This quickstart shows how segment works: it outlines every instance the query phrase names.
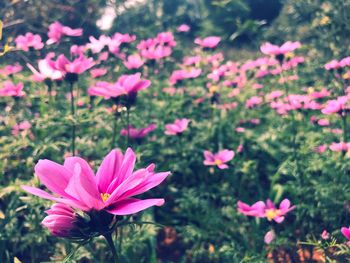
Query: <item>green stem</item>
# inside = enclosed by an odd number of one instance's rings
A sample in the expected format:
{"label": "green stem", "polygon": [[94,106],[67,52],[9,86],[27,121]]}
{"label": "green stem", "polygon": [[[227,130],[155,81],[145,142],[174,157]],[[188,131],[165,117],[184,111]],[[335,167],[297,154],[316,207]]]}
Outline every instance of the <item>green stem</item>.
{"label": "green stem", "polygon": [[119,262],[119,258],[116,250],[114,244],[111,233],[107,233],[109,234],[105,234],[104,236],[109,246],[113,256],[113,261],[114,263],[118,263]]}
{"label": "green stem", "polygon": [[343,142],[347,142],[347,116],[345,112],[342,113],[345,115],[342,115],[343,127]]}
{"label": "green stem", "polygon": [[113,129],[112,140],[112,149],[114,149],[115,145],[116,138],[117,128],[117,113],[114,113]]}
{"label": "green stem", "polygon": [[72,154],[74,157],[75,153],[75,138],[76,134],[75,119],[75,104],[74,97],[73,86],[73,82],[71,82],[70,85],[71,104],[71,114],[73,119],[72,126],[71,144]]}
{"label": "green stem", "polygon": [[130,109],[131,108],[127,107],[127,147],[131,146],[130,145],[130,131],[129,127],[130,123]]}

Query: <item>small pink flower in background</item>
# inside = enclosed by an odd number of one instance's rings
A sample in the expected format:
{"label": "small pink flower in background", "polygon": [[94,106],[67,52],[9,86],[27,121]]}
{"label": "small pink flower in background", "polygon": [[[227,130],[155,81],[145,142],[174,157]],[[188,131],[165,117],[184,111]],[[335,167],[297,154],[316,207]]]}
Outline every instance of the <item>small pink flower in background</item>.
{"label": "small pink flower in background", "polygon": [[94,68],[96,69],[92,69],[91,68],[90,73],[93,78],[97,78],[105,75],[108,71],[106,68]]}
{"label": "small pink flower in background", "polygon": [[249,108],[253,108],[259,105],[263,102],[263,99],[262,98],[257,96],[254,96],[252,97],[246,101],[246,107]]}
{"label": "small pink flower in background", "polygon": [[47,215],[42,222],[42,225],[46,227],[52,235],[59,237],[72,237],[72,232],[75,228],[76,218],[74,210],[68,206],[62,203],[58,203],[53,205],[52,205],[50,209],[46,211]]}
{"label": "small pink flower in background", "polygon": [[164,199],[148,199],[142,200],[134,198],[133,196],[139,195],[157,186],[171,173],[168,172],[154,173],[155,164],[152,164],[145,168],[134,171],[136,156],[132,149],[128,148],[125,154],[118,150],[112,150],[104,159],[95,175],[88,163],[80,157],[67,157],[63,165],[47,160],[39,160],[35,167],[35,174],[39,179],[54,195],[52,195],[38,188],[27,186],[21,186],[24,190],[39,197],[70,206],[71,208],[78,209],[88,212],[92,210],[100,211],[103,210],[111,214],[118,215],[128,215],[133,214],[153,206],[160,206],[164,204]]}
{"label": "small pink flower in background", "polygon": [[186,79],[191,79],[196,78],[201,75],[202,70],[197,68],[189,68],[191,69],[181,70],[177,70],[173,71],[170,77],[169,81],[171,85],[173,85],[177,83],[179,81]]}
{"label": "small pink flower in background", "polygon": [[31,127],[31,125],[29,121],[25,121],[21,122],[12,126],[12,135],[16,136],[17,135],[22,131],[26,131],[30,129]]}
{"label": "small pink flower in background", "polygon": [[44,47],[44,43],[43,43],[40,35],[31,33],[32,32],[29,32],[24,35],[21,35],[17,36],[15,40],[16,44],[16,48],[24,51],[27,52],[29,51],[29,48],[32,48],[36,50],[42,49]]}
{"label": "small pink flower in background", "polygon": [[188,32],[190,30],[190,26],[189,26],[186,24],[181,24],[181,25],[177,27],[177,32]]}
{"label": "small pink flower in background", "polygon": [[208,151],[204,151],[204,155],[205,159],[203,163],[207,166],[216,166],[220,169],[227,169],[228,167],[228,165],[224,163],[226,163],[233,159],[234,155],[235,155],[234,151],[233,151],[225,149],[223,150],[222,150],[217,153],[213,154],[212,152]]}
{"label": "small pink flower in background", "polygon": [[275,232],[272,230],[271,230],[267,232],[264,237],[264,241],[266,244],[270,244],[275,238]]}
{"label": "small pink flower in background", "polygon": [[260,124],[261,120],[260,122],[260,119],[252,119],[251,118],[250,123],[257,125]]}
{"label": "small pink flower in background", "polygon": [[334,59],[334,60],[331,61],[325,64],[324,67],[327,70],[333,70],[341,67],[341,65],[340,65],[339,61]]}
{"label": "small pink flower in background", "polygon": [[349,228],[343,227],[341,228],[341,232],[346,239],[348,240],[347,244],[350,245],[350,226]]}
{"label": "small pink flower in background", "polygon": [[134,73],[136,74],[126,75],[122,75],[118,80],[115,85],[116,89],[121,91],[121,95],[126,95],[135,94],[142,90],[146,89],[151,85],[151,81],[146,79],[141,79],[141,73]]}
{"label": "small pink flower in background", "polygon": [[348,57],[344,57],[346,58],[341,59],[340,63],[339,61],[341,67],[346,67],[346,66],[350,67],[350,56]]}
{"label": "small pink flower in background", "polygon": [[130,125],[128,129],[125,129],[124,128],[120,131],[120,135],[124,136],[128,136],[128,131],[129,129],[129,134],[130,138],[135,139],[141,139],[148,135],[149,133],[153,131],[157,128],[156,124],[150,124],[150,125],[144,128],[138,129]]}
{"label": "small pink flower in background", "polygon": [[309,94],[310,97],[315,99],[320,98],[322,98],[330,96],[330,92],[326,89],[324,88],[320,91],[315,91]]}
{"label": "small pink flower in background", "polygon": [[46,55],[45,59],[41,59],[38,63],[38,67],[39,71],[35,69],[32,65],[28,63],[27,65],[34,75],[33,74],[32,78],[34,81],[41,82],[45,80],[45,79],[56,80],[60,80],[64,77],[61,71],[56,69],[55,65],[55,61],[51,59],[56,55],[52,52],[51,52]]}
{"label": "small pink flower in background", "polygon": [[23,91],[24,85],[21,81],[17,84],[15,84],[11,81],[6,81],[2,83],[2,87],[0,87],[0,97],[12,96],[13,97],[21,97],[25,96],[26,93]]}
{"label": "small pink flower in background", "polygon": [[332,143],[329,147],[331,151],[337,152],[348,151],[350,148],[350,143],[341,142],[337,143],[333,142],[335,143]]}
{"label": "small pink flower in background", "polygon": [[326,104],[322,110],[321,111],[322,113],[327,115],[337,113],[341,113],[342,110],[349,108],[349,107],[347,104],[349,100],[350,99],[346,96],[341,96],[334,100],[328,100]]}
{"label": "small pink flower in background", "polygon": [[111,38],[104,35],[100,35],[99,39],[94,38],[96,37],[90,36],[89,39],[90,42],[87,45],[86,43],[86,48],[91,50],[93,54],[100,53],[103,49],[104,47],[109,46],[107,45],[111,42]]}
{"label": "small pink flower in background", "polygon": [[210,36],[203,39],[197,38],[195,39],[194,43],[199,45],[203,48],[213,48],[217,47],[219,43],[221,40],[221,38],[216,36]]}
{"label": "small pink flower in background", "polygon": [[260,89],[264,87],[264,85],[258,83],[254,83],[252,86],[253,89]]}
{"label": "small pink flower in background", "polygon": [[331,129],[330,132],[334,134],[342,134],[343,132],[343,130],[338,128],[334,129]]}
{"label": "small pink flower in background", "polygon": [[47,44],[51,44],[59,42],[64,35],[69,36],[80,36],[83,34],[83,30],[81,28],[75,29],[73,29],[67,26],[62,25],[60,22],[56,21],[49,26],[49,30],[48,34],[49,40],[48,38]]}
{"label": "small pink flower in background", "polygon": [[190,120],[185,118],[181,118],[183,119],[176,119],[174,123],[168,124],[165,125],[165,134],[168,135],[177,135],[182,133],[187,129],[190,122]]}
{"label": "small pink flower in background", "polygon": [[327,230],[323,230],[322,235],[321,233],[321,238],[324,240],[328,240],[330,237],[329,231],[328,233]]}
{"label": "small pink flower in background", "polygon": [[320,154],[325,152],[327,149],[328,147],[325,143],[324,145],[320,145],[314,148],[314,150],[316,153],[320,153]]}
{"label": "small pink flower in background", "polygon": [[131,55],[127,57],[127,61],[126,59],[123,63],[127,69],[137,69],[141,67],[144,63],[144,61],[141,57],[140,55],[136,54],[135,55]]}
{"label": "small pink flower in background", "polygon": [[245,128],[243,127],[239,127],[235,128],[235,131],[240,133],[244,133],[245,132]]}
{"label": "small pink flower in background", "polygon": [[261,46],[260,48],[261,52],[267,55],[283,55],[289,52],[291,52],[301,47],[301,46],[300,42],[293,42],[289,41],[287,42],[286,42],[281,46],[274,45],[270,43],[266,43]]}
{"label": "small pink flower in background", "polygon": [[277,91],[274,91],[268,94],[266,94],[266,99],[269,101],[273,100],[282,96],[283,95],[283,91],[279,90],[275,90]]}
{"label": "small pink flower in background", "polygon": [[286,214],[296,208],[294,207],[296,206],[291,206],[290,201],[287,199],[282,200],[282,201],[277,209],[270,199],[268,199],[265,204],[263,201],[259,201],[254,204],[250,206],[240,201],[239,200],[237,204],[238,206],[238,212],[248,216],[260,217],[264,217],[268,219],[268,221],[274,220],[275,222],[279,223],[283,222]]}
{"label": "small pink flower in background", "polygon": [[330,124],[329,120],[327,119],[320,119],[317,121],[318,125],[323,126],[329,126]]}
{"label": "small pink flower in background", "polygon": [[7,76],[9,76],[19,72],[22,71],[23,67],[21,65],[17,64],[13,65],[7,65],[3,68],[0,69],[0,75]]}
{"label": "small pink flower in background", "polygon": [[196,65],[196,64],[200,63],[201,59],[201,57],[199,56],[191,56],[189,57],[184,57],[183,60],[183,65],[186,66]]}
{"label": "small pink flower in background", "polygon": [[237,147],[236,151],[239,153],[242,153],[244,151],[244,147],[243,144],[241,144]]}

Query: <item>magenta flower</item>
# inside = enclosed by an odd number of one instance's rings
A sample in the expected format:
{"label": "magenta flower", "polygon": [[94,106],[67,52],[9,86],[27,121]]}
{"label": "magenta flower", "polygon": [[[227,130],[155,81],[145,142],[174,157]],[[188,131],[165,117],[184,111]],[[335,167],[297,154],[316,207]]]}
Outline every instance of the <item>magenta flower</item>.
{"label": "magenta flower", "polygon": [[106,74],[109,71],[105,68],[97,68],[90,70],[90,73],[93,78],[97,78]]}
{"label": "magenta flower", "polygon": [[120,135],[124,136],[128,136],[129,133],[130,138],[135,139],[141,139],[148,135],[151,132],[157,128],[156,124],[150,124],[150,125],[144,128],[139,129],[135,128],[130,125],[127,130],[123,128],[120,132]]}
{"label": "magenta flower", "polygon": [[21,97],[25,96],[26,93],[23,90],[24,86],[22,82],[19,82],[17,85],[15,84],[11,81],[7,81],[3,82],[3,87],[0,87],[0,97],[12,96],[13,97]]}
{"label": "magenta flower", "polygon": [[169,80],[170,84],[174,85],[175,84],[179,81],[186,79],[191,79],[196,78],[201,75],[202,70],[200,69],[195,68],[191,68],[187,70],[177,70],[173,71],[171,75]]}
{"label": "magenta flower", "polygon": [[176,30],[178,31],[176,32],[188,32],[190,30],[190,26],[189,26],[186,24],[180,24],[182,25],[178,26]]}
{"label": "magenta flower", "polygon": [[269,221],[273,220],[278,223],[281,223],[284,219],[286,214],[296,208],[294,207],[296,206],[291,206],[290,202],[288,199],[284,199],[280,204],[278,209],[274,204],[273,204],[271,200],[267,199],[266,204],[264,202],[260,201],[257,202],[251,206],[248,205],[240,201],[239,200],[237,204],[238,208],[238,212],[248,216],[260,217],[264,217],[268,219]]}
{"label": "magenta flower", "polygon": [[343,227],[341,228],[341,232],[345,238],[347,238],[348,241],[347,244],[350,245],[350,226],[349,228]]}
{"label": "magenta flower", "polygon": [[203,39],[197,38],[195,39],[194,43],[199,45],[203,48],[213,48],[217,47],[219,43],[221,40],[221,38],[216,36],[210,36]]}
{"label": "magenta flower", "polygon": [[325,240],[328,240],[330,237],[330,235],[328,231],[327,230],[323,230],[323,232],[321,234],[321,238]]}
{"label": "magenta flower", "polygon": [[5,67],[0,69],[0,74],[4,76],[9,76],[19,72],[22,71],[23,67],[21,65],[17,64],[13,65],[6,65]]}
{"label": "magenta flower", "polygon": [[114,84],[104,81],[98,81],[95,85],[88,88],[88,94],[91,96],[98,96],[103,97],[106,99],[108,99],[112,97],[121,95],[123,93],[120,91],[116,91],[114,87]]}
{"label": "magenta flower", "polygon": [[189,119],[184,118],[182,119],[176,119],[174,123],[168,124],[165,125],[165,134],[168,135],[177,135],[183,133],[188,127],[188,125],[190,121]]}
{"label": "magenta flower", "polygon": [[335,60],[330,61],[324,65],[324,68],[329,71],[329,70],[333,70],[336,69],[341,68],[341,65],[339,61],[334,59]]}
{"label": "magenta flower", "polygon": [[274,231],[272,230],[271,230],[267,232],[264,237],[264,241],[266,244],[270,244],[275,238],[276,236]]}
{"label": "magenta flower", "polygon": [[340,152],[344,151],[345,152],[349,150],[350,150],[350,143],[341,142],[337,143],[333,142],[335,143],[333,143],[329,146],[330,150],[336,152]]}
{"label": "magenta flower", "polygon": [[87,162],[79,157],[68,157],[62,165],[49,160],[40,160],[35,167],[35,174],[39,179],[54,195],[52,195],[38,188],[27,186],[21,186],[24,190],[39,197],[67,205],[73,208],[82,210],[87,212],[93,210],[99,211],[103,210],[111,214],[118,215],[126,215],[133,214],[153,206],[160,206],[164,204],[164,199],[148,199],[142,200],[134,198],[134,196],[141,194],[157,186],[171,173],[168,172],[154,173],[155,164],[152,164],[145,168],[134,171],[136,156],[132,150],[128,148],[124,156],[120,150],[113,150],[105,157],[96,174],[96,176]]}
{"label": "magenta flower", "polygon": [[49,30],[48,34],[49,40],[48,38],[47,44],[51,44],[59,42],[64,35],[69,36],[80,36],[83,34],[83,30],[81,28],[75,29],[73,29],[67,26],[62,25],[60,22],[56,21],[49,26]]}
{"label": "magenta flower", "polygon": [[28,64],[27,65],[34,75],[33,74],[32,78],[34,81],[41,82],[47,79],[54,80],[61,80],[63,77],[63,73],[55,68],[55,62],[51,59],[56,55],[52,52],[49,52],[45,58],[46,59],[39,60],[38,65],[38,67],[39,71],[35,69],[32,65]]}
{"label": "magenta flower", "polygon": [[127,57],[127,61],[126,59],[123,63],[127,69],[136,69],[141,67],[144,63],[144,62],[140,55],[136,54],[135,55],[131,55]]}
{"label": "magenta flower", "polygon": [[24,121],[22,122],[21,122],[12,126],[12,135],[16,136],[17,135],[18,135],[20,131],[26,131],[30,129],[31,127],[31,125],[29,121]]}
{"label": "magenta flower", "polygon": [[42,222],[42,225],[46,227],[50,232],[51,234],[56,236],[59,237],[71,237],[72,235],[73,229],[75,228],[76,218],[75,214],[73,209],[72,209],[68,206],[62,203],[57,203],[53,205],[52,205],[50,209],[45,212],[49,215],[47,216],[46,216]]}
{"label": "magenta flower", "polygon": [[56,69],[61,71],[64,76],[68,73],[75,74],[81,74],[87,70],[94,66],[94,62],[92,58],[88,58],[83,55],[81,55],[77,58],[76,58],[72,61],[68,60],[62,53],[57,59],[55,63],[55,67]]}
{"label": "magenta flower", "polygon": [[40,36],[41,35],[30,33],[32,32],[29,32],[24,35],[21,35],[17,36],[15,40],[16,44],[16,48],[22,50],[26,52],[28,52],[31,47],[36,50],[42,49],[44,46],[44,45]]}
{"label": "magenta flower", "polygon": [[235,155],[234,151],[225,149],[223,150],[222,150],[217,153],[213,154],[212,152],[208,151],[204,151],[204,155],[205,159],[204,161],[204,165],[209,166],[215,166],[215,165],[220,169],[227,169],[228,167],[228,165],[224,163],[226,163],[233,159],[234,155]]}
{"label": "magenta flower", "polygon": [[321,111],[322,113],[327,115],[336,113],[340,114],[343,110],[349,108],[349,106],[347,105],[349,98],[346,96],[341,96],[334,100],[328,100],[326,104],[322,110]]}
{"label": "magenta flower", "polygon": [[281,46],[274,45],[270,43],[264,43],[260,48],[261,52],[267,55],[283,55],[289,52],[291,52],[301,47],[301,46],[300,42],[293,42],[290,41],[286,42]]}
{"label": "magenta flower", "polygon": [[254,96],[250,98],[246,101],[246,107],[249,108],[253,108],[259,105],[263,102],[263,99],[262,98],[257,96]]}

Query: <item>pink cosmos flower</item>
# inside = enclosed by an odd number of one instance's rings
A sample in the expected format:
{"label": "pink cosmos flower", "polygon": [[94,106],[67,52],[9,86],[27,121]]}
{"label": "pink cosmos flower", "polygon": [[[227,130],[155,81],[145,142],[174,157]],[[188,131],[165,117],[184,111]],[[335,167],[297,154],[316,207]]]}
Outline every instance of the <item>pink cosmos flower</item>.
{"label": "pink cosmos flower", "polygon": [[275,232],[272,230],[271,230],[267,232],[264,237],[264,241],[266,244],[270,244],[275,238]]}
{"label": "pink cosmos flower", "polygon": [[338,152],[342,152],[342,151],[346,152],[346,151],[350,150],[350,143],[341,142],[337,143],[333,142],[329,147],[331,151]]}
{"label": "pink cosmos flower", "polygon": [[50,209],[45,212],[49,215],[47,216],[46,216],[42,222],[42,225],[46,227],[50,232],[53,235],[59,237],[68,237],[72,236],[71,231],[74,229],[76,221],[74,210],[68,206],[62,203],[57,203],[53,205],[52,205]]}
{"label": "pink cosmos flower", "polygon": [[328,240],[330,237],[330,235],[328,231],[327,230],[323,230],[322,235],[321,233],[321,238],[325,240]]}
{"label": "pink cosmos flower", "polygon": [[29,32],[24,35],[21,35],[17,36],[15,40],[16,44],[16,48],[22,50],[26,52],[28,52],[31,47],[37,50],[42,49],[44,46],[40,35],[31,33],[32,32]]}
{"label": "pink cosmos flower", "polygon": [[339,113],[343,112],[341,111],[350,107],[347,105],[349,98],[346,96],[341,96],[334,100],[328,100],[325,106],[321,111],[324,114],[328,114],[326,115],[337,113]]}
{"label": "pink cosmos flower", "polygon": [[67,205],[73,208],[82,210],[88,212],[92,210],[100,211],[103,210],[111,214],[118,215],[126,215],[133,214],[153,206],[160,206],[164,204],[164,199],[149,199],[141,200],[133,197],[149,190],[160,184],[170,173],[168,172],[154,173],[155,164],[152,164],[145,168],[134,171],[136,156],[132,149],[128,148],[124,156],[120,150],[112,150],[104,159],[95,175],[88,163],[80,157],[67,157],[63,165],[47,160],[39,160],[35,167],[35,174],[39,179],[54,195],[52,195],[38,188],[27,186],[21,186],[24,190],[39,197]]}
{"label": "pink cosmos flower", "polygon": [[300,42],[293,42],[290,41],[286,42],[281,46],[274,45],[268,42],[263,44],[260,48],[261,52],[267,55],[283,55],[289,52],[291,52],[301,47],[301,46]]}
{"label": "pink cosmos flower", "polygon": [[100,39],[96,39],[95,37],[91,36],[89,38],[90,43],[86,44],[87,49],[90,49],[94,54],[99,53],[102,51],[105,46],[108,46],[111,41],[111,38],[104,35],[102,35],[98,38]]}
{"label": "pink cosmos flower", "polygon": [[320,119],[317,121],[318,125],[323,126],[329,126],[330,124],[329,120],[327,119]]}
{"label": "pink cosmos flower", "polygon": [[184,118],[180,119],[176,119],[174,123],[168,124],[165,125],[165,134],[168,135],[177,135],[183,133],[188,127],[188,125],[190,121],[191,120]]}
{"label": "pink cosmos flower", "polygon": [[127,69],[136,69],[141,67],[144,63],[144,62],[140,55],[136,54],[135,55],[131,55],[127,57],[127,61],[126,59],[123,63]]}
{"label": "pink cosmos flower", "polygon": [[245,128],[243,127],[239,127],[235,128],[235,131],[239,133],[244,133],[245,132]]}
{"label": "pink cosmos flower", "polygon": [[81,74],[87,70],[94,66],[94,62],[92,58],[88,58],[83,55],[81,55],[77,58],[76,58],[72,61],[68,60],[65,56],[66,55],[60,54],[62,55],[59,55],[56,62],[55,63],[55,67],[56,69],[61,71],[63,75],[67,74],[68,73],[77,74]]}
{"label": "pink cosmos flower", "polygon": [[22,71],[23,67],[21,65],[17,64],[13,65],[6,65],[5,67],[0,69],[0,74],[4,76],[9,76],[19,72]]}
{"label": "pink cosmos flower", "polygon": [[191,29],[190,28],[187,24],[181,24],[181,25],[177,27],[177,32],[187,32]]}
{"label": "pink cosmos flower", "polygon": [[186,66],[194,65],[198,64],[201,60],[201,57],[199,56],[192,56],[188,57],[184,57],[183,60],[183,65]]}
{"label": "pink cosmos flower", "polygon": [[126,75],[122,75],[118,80],[115,85],[116,90],[120,91],[121,93],[119,94],[123,95],[122,94],[126,95],[135,94],[142,90],[146,89],[151,85],[151,81],[146,79],[141,79],[141,73],[134,73],[136,74]]}
{"label": "pink cosmos flower", "polygon": [[48,38],[47,44],[51,44],[59,42],[64,35],[69,36],[81,36],[83,33],[83,28],[73,29],[67,26],[62,25],[60,22],[56,21],[49,26],[49,30],[48,34],[49,40]]}
{"label": "pink cosmos flower", "polygon": [[341,228],[341,232],[345,238],[349,239],[348,240],[347,244],[350,245],[350,226],[349,228],[343,227]]}
{"label": "pink cosmos flower", "polygon": [[328,146],[324,144],[325,145],[320,145],[314,148],[314,150],[315,152],[320,154],[325,152],[327,150]]}
{"label": "pink cosmos flower", "polygon": [[341,65],[340,65],[339,61],[334,59],[334,60],[331,61],[325,64],[324,67],[327,70],[333,70],[341,67]]}
{"label": "pink cosmos flower", "polygon": [[274,204],[273,204],[271,200],[268,199],[265,203],[261,201],[256,202],[256,203],[251,206],[248,205],[240,201],[239,200],[237,204],[238,206],[238,212],[248,216],[260,217],[264,217],[268,219],[269,221],[273,220],[278,223],[281,223],[284,219],[286,214],[296,208],[294,207],[296,206],[291,206],[290,202],[288,199],[284,199],[280,204],[278,209]]}
{"label": "pink cosmos flower", "polygon": [[221,38],[216,36],[210,36],[203,39],[197,38],[195,39],[194,43],[199,45],[203,48],[213,48],[217,47],[219,43],[221,40]]}
{"label": "pink cosmos flower", "polygon": [[32,65],[28,63],[27,65],[34,75],[33,74],[32,78],[34,81],[41,82],[45,80],[45,79],[56,80],[61,80],[63,77],[63,73],[55,68],[55,62],[51,59],[56,55],[52,52],[49,52],[45,58],[46,59],[39,60],[38,65],[38,67],[39,71],[35,69]]}
{"label": "pink cosmos flower", "polygon": [[259,105],[263,102],[263,99],[262,98],[257,96],[254,96],[252,97],[246,101],[246,107],[249,108],[253,108]]}
{"label": "pink cosmos flower", "polygon": [[20,131],[25,131],[30,129],[31,127],[31,125],[29,121],[24,121],[22,122],[21,122],[12,126],[12,135],[16,136],[17,135],[18,135]]}
{"label": "pink cosmos flower", "polygon": [[0,89],[0,97],[12,96],[13,97],[21,97],[25,96],[26,93],[23,90],[24,86],[22,82],[19,82],[17,85],[12,82],[13,81],[5,81],[4,83],[3,81],[3,85]]}
{"label": "pink cosmos flower", "polygon": [[157,128],[156,124],[150,124],[150,125],[144,128],[138,129],[135,128],[130,125],[128,128],[128,130],[123,128],[120,132],[120,135],[124,136],[128,136],[128,131],[129,129],[129,134],[130,138],[135,139],[141,139],[148,135],[151,132]]}
{"label": "pink cosmos flower", "polygon": [[175,84],[180,80],[197,78],[201,73],[203,71],[200,69],[195,68],[191,68],[187,70],[177,70],[173,71],[171,75],[169,80],[170,84],[174,85]]}
{"label": "pink cosmos flower", "polygon": [[93,78],[97,78],[106,74],[109,71],[105,68],[94,68],[96,69],[92,69],[90,70],[90,74]]}
{"label": "pink cosmos flower", "polygon": [[204,151],[204,155],[205,159],[203,163],[207,166],[211,166],[215,165],[220,169],[227,169],[228,167],[228,165],[224,163],[226,163],[233,159],[234,155],[235,155],[234,151],[233,151],[225,149],[221,151],[220,151],[217,153],[213,154],[212,152],[208,151]]}

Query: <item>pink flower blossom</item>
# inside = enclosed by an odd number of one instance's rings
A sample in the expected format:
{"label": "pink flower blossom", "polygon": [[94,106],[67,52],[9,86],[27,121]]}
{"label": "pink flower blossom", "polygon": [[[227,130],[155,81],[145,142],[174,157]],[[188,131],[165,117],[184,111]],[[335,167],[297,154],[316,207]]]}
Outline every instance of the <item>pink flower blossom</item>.
{"label": "pink flower blossom", "polygon": [[139,129],[135,128],[130,125],[127,130],[123,128],[120,132],[120,135],[124,136],[128,136],[128,129],[130,138],[135,139],[141,139],[148,135],[151,132],[157,128],[156,124],[150,124],[150,125],[144,128]]}
{"label": "pink flower blossom", "polygon": [[197,38],[195,39],[194,43],[199,45],[203,48],[213,48],[217,47],[219,43],[221,40],[221,38],[216,36],[210,36],[203,39]]}
{"label": "pink flower blossom", "polygon": [[50,209],[45,212],[49,215],[47,216],[46,216],[42,222],[42,225],[46,227],[50,232],[53,235],[59,237],[71,237],[72,235],[72,231],[75,227],[76,220],[77,220],[73,209],[66,205],[62,203],[57,203],[53,205],[52,205]]}
{"label": "pink flower blossom", "polygon": [[243,127],[239,127],[235,128],[235,131],[239,133],[244,133],[245,132],[245,128]]}
{"label": "pink flower blossom", "polygon": [[290,202],[288,199],[284,199],[280,204],[278,209],[274,204],[273,204],[271,200],[268,199],[265,204],[263,201],[259,201],[254,204],[250,206],[240,201],[239,200],[237,204],[238,206],[238,212],[248,216],[260,217],[264,217],[268,219],[269,221],[273,220],[278,223],[281,223],[284,219],[286,214],[296,208],[294,207],[296,206],[291,206]]}
{"label": "pink flower blossom", "polygon": [[350,108],[347,105],[349,98],[346,96],[341,96],[334,100],[328,100],[326,104],[322,110],[321,111],[322,113],[327,115],[337,113],[339,114],[340,113],[345,109]]}
{"label": "pink flower blossom", "polygon": [[331,61],[325,64],[324,67],[327,70],[333,70],[341,67],[341,65],[340,65],[339,61],[334,59],[334,60]]}
{"label": "pink flower blossom", "polygon": [[274,45],[270,43],[264,43],[260,48],[261,52],[267,55],[283,55],[289,52],[291,52],[301,47],[301,46],[300,42],[293,42],[290,41],[286,42],[281,46]]}
{"label": "pink flower blossom", "polygon": [[61,71],[56,69],[55,65],[55,61],[51,59],[56,55],[52,52],[49,52],[45,58],[45,59],[40,60],[39,59],[38,66],[39,71],[35,69],[32,65],[28,63],[27,65],[28,67],[33,73],[32,79],[35,81],[40,82],[44,81],[45,79],[56,80],[60,80],[64,77]]}
{"label": "pink flower blossom", "polygon": [[0,74],[4,76],[9,76],[19,72],[22,71],[23,67],[21,65],[17,64],[13,65],[6,65],[5,67],[0,69]]}
{"label": "pink flower blossom", "polygon": [[75,29],[73,29],[67,26],[63,26],[60,22],[56,21],[49,26],[49,30],[48,34],[49,40],[48,38],[47,44],[51,44],[59,42],[64,35],[69,36],[80,36],[83,34],[83,30],[81,28]]}
{"label": "pink flower blossom", "polygon": [[234,151],[233,151],[225,149],[223,150],[222,150],[217,153],[213,154],[212,152],[208,151],[204,151],[204,155],[205,159],[203,163],[207,166],[216,166],[220,169],[227,169],[228,167],[228,165],[224,163],[226,163],[233,159],[234,155],[235,155]]}
{"label": "pink flower blossom", "polygon": [[341,228],[341,232],[346,239],[348,240],[347,244],[350,245],[350,226],[349,228],[343,227]]}
{"label": "pink flower blossom", "polygon": [[29,121],[25,121],[21,122],[12,126],[12,135],[16,136],[17,135],[22,131],[26,131],[30,129],[31,127],[31,125]]}
{"label": "pink flower blossom", "polygon": [[246,101],[246,107],[249,108],[253,108],[259,105],[263,102],[263,99],[262,98],[257,96],[254,96],[252,97]]}
{"label": "pink flower blossom", "polygon": [[202,70],[200,69],[195,68],[191,68],[187,70],[177,70],[173,71],[170,77],[169,81],[171,85],[173,85],[177,83],[179,81],[186,79],[191,79],[196,78],[201,74]]}
{"label": "pink flower blossom", "polygon": [[87,70],[94,66],[94,62],[92,58],[88,58],[83,55],[81,55],[77,58],[76,58],[72,61],[68,60],[65,56],[65,55],[61,54],[57,59],[55,63],[55,67],[56,69],[61,71],[63,75],[67,74],[68,73],[77,74],[81,74]]}
{"label": "pink flower blossom", "polygon": [[190,30],[190,26],[189,26],[186,24],[181,24],[181,25],[177,27],[177,32],[188,32]]}
{"label": "pink flower blossom", "polygon": [[329,126],[330,124],[329,120],[327,119],[320,119],[317,121],[318,125],[323,126]]}
{"label": "pink flower blossom", "polygon": [[328,240],[330,238],[330,234],[326,231],[328,230],[323,230],[322,235],[321,233],[321,238],[324,240]]}
{"label": "pink flower blossom", "polygon": [[0,89],[0,97],[12,96],[13,97],[21,97],[25,96],[26,93],[23,90],[24,85],[22,84],[24,83],[20,82],[17,84],[15,84],[11,81],[5,81]]}
{"label": "pink flower blossom", "polygon": [[42,49],[44,46],[40,35],[31,33],[32,32],[29,32],[24,35],[21,35],[17,36],[15,40],[16,44],[16,48],[22,50],[26,52],[28,52],[31,47],[35,49],[36,50]]}
{"label": "pink flower blossom", "polygon": [[342,151],[346,152],[346,151],[350,150],[350,143],[341,142],[337,143],[333,142],[329,147],[331,151],[338,152],[342,152]]}
{"label": "pink flower blossom", "polygon": [[97,78],[105,75],[108,71],[106,68],[94,68],[96,69],[92,69],[91,68],[90,73],[93,78]]}
{"label": "pink flower blossom", "polygon": [[67,205],[73,208],[82,210],[88,212],[92,210],[98,211],[103,210],[111,214],[118,215],[127,215],[136,213],[155,205],[160,206],[164,204],[164,199],[148,199],[142,200],[132,197],[141,194],[160,184],[170,173],[169,172],[157,173],[153,172],[156,165],[152,164],[145,168],[133,172],[137,155],[129,147],[124,156],[120,150],[112,150],[104,159],[95,175],[88,163],[80,157],[67,157],[63,165],[47,160],[39,160],[35,167],[35,174],[39,179],[54,195],[52,195],[38,188],[27,186],[21,186],[25,191],[43,198]]}
{"label": "pink flower blossom", "polygon": [[123,63],[127,69],[137,69],[141,67],[144,63],[144,62],[140,55],[136,54],[135,55],[131,55],[127,57],[127,61],[126,59]]}
{"label": "pink flower blossom", "polygon": [[327,150],[328,146],[324,144],[325,145],[320,145],[314,148],[314,150],[315,152],[320,154],[325,152]]}
{"label": "pink flower blossom", "polygon": [[180,119],[176,119],[174,123],[168,124],[165,125],[165,134],[168,135],[177,135],[183,133],[188,127],[188,125],[190,121],[191,120],[184,118]]}

